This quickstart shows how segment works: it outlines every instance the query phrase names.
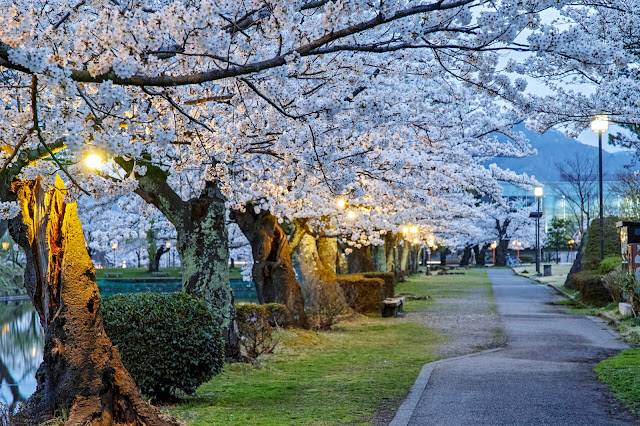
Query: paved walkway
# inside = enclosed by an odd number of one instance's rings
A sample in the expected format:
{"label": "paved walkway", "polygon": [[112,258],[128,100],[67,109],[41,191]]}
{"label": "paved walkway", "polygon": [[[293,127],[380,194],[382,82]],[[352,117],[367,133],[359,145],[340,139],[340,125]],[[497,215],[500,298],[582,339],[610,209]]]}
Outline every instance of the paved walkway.
{"label": "paved walkway", "polygon": [[612,395],[597,379],[592,369],[597,362],[616,354],[627,347],[603,321],[589,317],[564,314],[565,308],[552,302],[563,299],[550,289],[514,275],[511,270],[493,270],[489,273],[507,342],[504,348],[439,361],[425,365],[410,394],[397,413],[392,425],[623,425],[640,424]]}

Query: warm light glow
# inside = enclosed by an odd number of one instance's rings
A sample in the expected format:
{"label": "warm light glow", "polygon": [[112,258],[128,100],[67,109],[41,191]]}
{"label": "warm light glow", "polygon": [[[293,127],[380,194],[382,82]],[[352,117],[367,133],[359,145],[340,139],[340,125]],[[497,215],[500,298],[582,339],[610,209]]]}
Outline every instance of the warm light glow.
{"label": "warm light glow", "polygon": [[9,332],[10,328],[9,329],[9,324],[4,324],[2,330],[2,334],[5,335]]}
{"label": "warm light glow", "polygon": [[409,228],[405,226],[405,227],[402,228],[402,232],[405,236],[406,235],[409,233]]}
{"label": "warm light glow", "polygon": [[491,248],[493,249],[497,248],[498,245],[496,241],[495,241],[491,244]]}
{"label": "warm light glow", "polygon": [[597,132],[605,132],[608,130],[608,126],[609,120],[607,115],[605,114],[601,114],[603,115],[596,115],[594,118],[591,122],[591,127],[592,131]]}
{"label": "warm light glow", "polygon": [[568,243],[569,245],[573,245],[575,244],[575,240],[573,239],[569,240]]}
{"label": "warm light glow", "polygon": [[10,243],[6,241],[4,242],[2,242],[2,249],[6,251],[7,250],[10,248]]}
{"label": "warm light glow", "polygon": [[89,168],[94,169],[98,169],[101,167],[103,159],[98,155],[96,154],[91,154],[85,157],[85,165]]}
{"label": "warm light glow", "polygon": [[341,209],[344,209],[346,205],[346,201],[343,199],[338,199],[336,203],[337,207]]}
{"label": "warm light glow", "polygon": [[347,217],[350,219],[355,219],[357,215],[354,211],[350,211],[347,213]]}
{"label": "warm light glow", "polygon": [[416,239],[413,240],[414,245],[415,244],[419,244],[420,240],[416,238]]}
{"label": "warm light glow", "polygon": [[433,239],[429,239],[427,242],[427,244],[430,248],[435,246],[435,243]]}
{"label": "warm light glow", "polygon": [[171,244],[170,242],[166,242],[165,248],[166,247],[168,249],[170,249],[171,245]]}
{"label": "warm light glow", "polygon": [[418,228],[416,226],[412,226],[410,229],[410,233],[414,234],[418,233]]}
{"label": "warm light glow", "polygon": [[118,243],[119,242],[115,241],[111,244],[113,245],[111,246],[113,250],[116,250],[118,247]]}
{"label": "warm light glow", "polygon": [[534,190],[534,195],[537,197],[542,197],[543,195],[543,188],[541,187],[536,187]]}

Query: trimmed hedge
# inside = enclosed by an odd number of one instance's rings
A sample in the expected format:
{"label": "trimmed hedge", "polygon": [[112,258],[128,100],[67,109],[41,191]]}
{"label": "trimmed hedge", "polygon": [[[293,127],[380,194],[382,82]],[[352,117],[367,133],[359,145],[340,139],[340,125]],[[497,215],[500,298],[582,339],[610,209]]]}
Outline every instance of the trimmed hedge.
{"label": "trimmed hedge", "polygon": [[520,257],[521,262],[524,263],[533,263],[534,261],[534,255],[521,254]]}
{"label": "trimmed hedge", "polygon": [[366,313],[382,315],[382,302],[384,299],[384,287],[385,281],[380,278],[367,278],[361,274],[338,275],[338,282],[344,293],[348,303],[351,308],[360,313]]}
{"label": "trimmed hedge", "polygon": [[598,272],[603,275],[611,272],[622,266],[622,257],[606,257],[601,263],[598,269]]}
{"label": "trimmed hedge", "polygon": [[396,275],[392,272],[369,272],[361,274],[366,278],[379,278],[384,280],[384,288],[383,290],[385,298],[389,298],[394,297],[395,293],[395,287],[397,283],[396,279]]}
{"label": "trimmed hedge", "polygon": [[188,394],[194,393],[197,387],[221,371],[223,366],[225,341],[205,302],[184,293],[137,293],[135,294],[120,294],[104,298],[102,305],[104,327],[112,342],[118,346],[123,363],[134,379],[142,393],[161,401],[169,400],[179,390]]}
{"label": "trimmed hedge", "polygon": [[[583,270],[597,271],[600,265],[600,234],[599,219],[595,218],[592,222],[586,234],[585,252],[583,262]],[[617,220],[615,217],[604,217],[604,255],[605,259],[609,257],[618,257],[621,255],[620,242],[618,230],[615,225]]]}
{"label": "trimmed hedge", "polygon": [[571,275],[571,280],[572,288],[580,292],[580,298],[584,303],[592,305],[603,305],[612,302],[613,300],[611,293],[607,290],[602,281],[602,275],[593,271],[583,271]]}

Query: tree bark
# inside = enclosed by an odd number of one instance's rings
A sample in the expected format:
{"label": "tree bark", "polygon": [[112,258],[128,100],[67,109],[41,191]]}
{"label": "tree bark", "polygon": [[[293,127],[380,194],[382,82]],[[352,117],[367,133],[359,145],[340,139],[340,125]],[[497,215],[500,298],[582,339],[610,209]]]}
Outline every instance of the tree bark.
{"label": "tree bark", "polygon": [[470,247],[465,247],[460,263],[460,266],[468,266],[470,262],[472,253],[472,248]]}
{"label": "tree bark", "polygon": [[485,257],[486,251],[488,246],[485,244],[481,249],[479,245],[475,245],[473,248],[475,254],[476,260],[476,265],[485,266],[486,262],[485,261]]}
{"label": "tree bark", "polygon": [[402,240],[402,246],[399,245],[399,260],[398,269],[401,279],[408,275],[408,271],[409,249],[409,244],[406,240]]}
{"label": "tree bark", "polygon": [[177,423],[143,401],[132,378],[122,364],[117,347],[113,346],[103,327],[100,305],[101,301],[92,262],[87,252],[85,241],[75,204],[65,204],[63,182],[58,179],[57,188],[45,192],[39,180],[15,183],[13,187],[20,203],[21,215],[11,221],[10,230],[12,237],[25,251],[27,262],[25,273],[25,286],[37,312],[45,334],[44,359],[36,374],[37,389],[18,415],[18,424],[38,424],[52,418],[62,410],[69,409],[69,416],[65,424],[111,425],[115,424],[166,425]]}
{"label": "tree bark", "polygon": [[371,246],[371,252],[375,270],[379,272],[387,272],[387,261],[385,247],[386,246],[382,245],[377,246]]}
{"label": "tree bark", "polygon": [[155,252],[152,258],[149,259],[149,266],[148,271],[151,272],[158,272],[159,270],[160,262],[162,255],[170,251],[164,246],[160,246]]}
{"label": "tree bark", "polygon": [[347,255],[348,267],[349,274],[350,273],[373,272],[376,271],[371,253],[371,246],[364,246],[360,248],[353,247],[351,253]]}
{"label": "tree bark", "polygon": [[255,213],[254,205],[250,203],[246,207],[245,211],[232,211],[231,216],[251,244],[254,263],[252,269],[252,275],[260,303],[280,303],[286,305],[290,314],[289,323],[305,328],[309,326],[307,316],[304,310],[304,303],[300,286],[295,276],[291,258],[291,253],[287,235],[279,224],[276,217],[265,211]]}
{"label": "tree bark", "polygon": [[496,259],[495,266],[507,266],[507,257],[509,240],[504,240],[500,239],[498,245],[496,248]]}
{"label": "tree bark", "polygon": [[339,259],[339,254],[337,242],[337,238],[327,237],[319,237],[317,240],[317,246],[318,254],[323,265],[330,270],[335,274],[337,274],[337,266]]}
{"label": "tree bark", "polygon": [[[233,292],[230,284],[228,264],[229,254],[225,200],[215,183],[207,181],[200,195],[185,201],[171,188],[167,181],[168,173],[149,163],[143,163],[148,168],[145,175],[136,175],[139,185],[135,192],[148,203],[156,206],[176,228],[177,236],[176,248],[181,261],[183,291],[203,300],[208,304],[226,339],[226,357],[233,360],[240,359],[240,351],[238,329],[235,319],[235,309]],[[131,173],[132,164],[121,159],[116,159],[117,163]]]}

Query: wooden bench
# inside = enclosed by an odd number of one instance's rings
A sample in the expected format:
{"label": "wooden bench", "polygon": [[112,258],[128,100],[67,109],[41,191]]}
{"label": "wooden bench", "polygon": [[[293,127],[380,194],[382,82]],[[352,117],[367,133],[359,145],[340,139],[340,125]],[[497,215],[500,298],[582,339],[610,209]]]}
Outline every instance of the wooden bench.
{"label": "wooden bench", "polygon": [[105,273],[105,277],[108,278],[120,278],[122,274],[120,273]]}
{"label": "wooden bench", "polygon": [[383,308],[382,317],[397,317],[398,312],[403,312],[403,305],[405,301],[405,297],[397,297],[395,298],[388,298],[384,299],[383,304]]}
{"label": "wooden bench", "polygon": [[158,277],[168,277],[169,275],[169,273],[165,272],[152,272],[152,275]]}

